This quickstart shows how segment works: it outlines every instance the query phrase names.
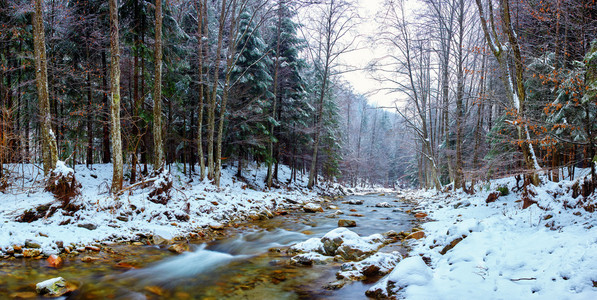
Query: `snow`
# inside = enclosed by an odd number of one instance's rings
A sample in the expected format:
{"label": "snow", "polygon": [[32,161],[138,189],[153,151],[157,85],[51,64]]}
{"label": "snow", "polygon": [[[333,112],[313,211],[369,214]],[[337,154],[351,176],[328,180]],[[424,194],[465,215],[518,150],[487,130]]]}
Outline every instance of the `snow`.
{"label": "snow", "polygon": [[[468,195],[460,191],[451,193],[413,192],[411,196],[419,199],[419,209],[423,209],[433,221],[421,225],[427,236],[419,241],[413,240],[411,257],[400,262],[394,271],[376,285],[380,293],[390,280],[397,282],[394,292],[401,288],[398,295],[411,299],[597,299],[597,249],[597,219],[590,213],[581,208],[570,208],[583,197],[573,198],[571,188],[575,181],[551,182],[543,178],[544,185],[529,188],[532,200],[538,203],[522,210],[521,194],[511,191],[516,185],[515,178],[503,178],[484,185],[477,185],[483,189],[475,195]],[[487,204],[484,199],[499,186],[507,186],[511,192],[506,196],[501,196],[494,202]],[[454,240],[465,237],[443,255],[439,252]],[[590,196],[587,203],[594,203],[596,196]],[[429,268],[421,257],[429,258]]]}
{"label": "snow", "polygon": [[[263,167],[249,166],[244,173],[245,183],[234,177],[235,167],[229,167],[222,170],[221,187],[216,187],[207,180],[199,181],[198,175],[190,178],[174,165],[167,176],[172,176],[173,188],[170,193],[171,198],[166,205],[151,202],[147,199],[153,185],[129,190],[117,198],[110,195],[109,190],[112,174],[112,164],[96,164],[90,169],[82,165],[76,166],[75,171],[59,161],[55,170],[63,174],[74,171],[76,179],[81,183],[81,195],[70,202],[83,207],[72,216],[64,215],[60,209],[51,217],[43,217],[30,223],[22,223],[14,221],[26,210],[34,210],[41,205],[60,205],[51,193],[44,191],[44,178],[40,167],[29,164],[4,165],[10,173],[11,184],[0,197],[0,256],[12,249],[14,245],[23,245],[27,238],[41,245],[41,249],[45,255],[55,254],[61,251],[55,243],[63,242],[64,246],[70,245],[79,246],[101,243],[139,240],[138,234],[152,235],[156,234],[168,239],[187,235],[207,228],[214,223],[226,223],[247,218],[268,211],[294,207],[299,208],[304,203],[320,201],[316,193],[324,190],[316,189],[312,191],[306,188],[306,179],[299,176],[298,181],[278,189],[266,189],[264,182],[267,170]],[[290,169],[285,166],[280,166],[279,176],[280,182],[286,182],[290,176]],[[90,224],[98,227],[91,230],[79,226]]]}
{"label": "snow", "polygon": [[291,247],[290,248],[291,251],[302,252],[316,252],[321,253],[324,251],[323,248],[323,244],[319,238],[311,238],[307,240],[296,244]]}
{"label": "snow", "polygon": [[390,272],[402,258],[402,255],[395,251],[391,253],[385,253],[379,252],[359,262],[350,262],[344,263],[341,267],[341,271],[337,273],[337,278],[346,278],[358,280],[362,279],[366,277],[363,273],[367,268],[371,266],[375,266],[379,267],[378,273],[382,274],[386,274]]}

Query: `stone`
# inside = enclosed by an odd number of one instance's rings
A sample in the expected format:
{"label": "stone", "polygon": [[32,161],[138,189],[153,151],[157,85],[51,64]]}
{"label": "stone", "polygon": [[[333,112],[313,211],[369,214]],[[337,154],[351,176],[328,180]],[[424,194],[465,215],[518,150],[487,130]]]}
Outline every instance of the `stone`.
{"label": "stone", "polygon": [[445,255],[447,252],[453,248],[460,242],[465,238],[466,238],[466,235],[462,235],[464,236],[455,239],[447,245],[439,252],[441,255]]}
{"label": "stone", "polygon": [[308,213],[310,213],[323,212],[323,208],[318,204],[314,203],[309,202],[311,203],[308,203],[303,206],[303,210]]}
{"label": "stone", "polygon": [[348,260],[355,261],[360,260],[376,252],[378,250],[374,247],[363,247],[359,245],[356,245],[348,243],[344,243],[337,249],[336,254],[340,255],[344,260]]}
{"label": "stone", "polygon": [[356,221],[352,220],[341,219],[339,220],[338,221],[338,227],[355,227],[357,226]]}
{"label": "stone", "polygon": [[364,200],[358,199],[350,199],[352,200],[345,201],[342,203],[353,205],[360,205],[364,204]]}
{"label": "stone", "polygon": [[63,249],[64,247],[64,243],[61,241],[57,241],[55,242],[56,246],[60,249]]}
{"label": "stone", "polygon": [[407,236],[406,239],[420,239],[424,237],[425,237],[425,233],[422,231],[416,231],[418,232],[414,232]]}
{"label": "stone", "polygon": [[117,264],[113,266],[116,269],[126,269],[124,270],[132,269],[136,269],[136,267],[130,263],[126,262],[118,262]]}
{"label": "stone", "polygon": [[347,216],[360,217],[364,217],[364,215],[363,214],[353,213],[354,214],[350,214]]}
{"label": "stone", "polygon": [[391,231],[388,231],[382,234],[386,238],[396,238],[400,237],[400,234],[397,232],[393,230],[389,230]]}
{"label": "stone", "polygon": [[291,263],[295,265],[305,266],[309,266],[314,264],[321,265],[333,260],[333,257],[329,256],[325,256],[317,253],[311,252],[307,253],[301,254],[291,257]]}
{"label": "stone", "polygon": [[424,218],[428,216],[426,213],[422,212],[418,212],[414,215],[416,219],[417,218]]}
{"label": "stone", "polygon": [[100,259],[101,258],[89,256],[85,256],[81,258],[81,261],[88,263],[95,262],[95,261],[99,261]]}
{"label": "stone", "polygon": [[174,253],[181,254],[189,250],[189,248],[188,244],[173,244],[167,249],[170,251]]}
{"label": "stone", "polygon": [[324,286],[323,288],[327,290],[337,290],[345,286],[347,282],[348,281],[342,280],[339,280],[332,282]]}
{"label": "stone", "polygon": [[501,193],[499,192],[491,192],[486,199],[485,203],[490,203],[494,202],[499,198]]}
{"label": "stone", "polygon": [[374,206],[378,207],[383,208],[390,208],[394,206],[392,205],[387,202],[380,202],[382,203],[378,203]]}
{"label": "stone", "polygon": [[89,223],[85,223],[87,224],[77,224],[78,227],[84,228],[89,230],[93,230],[97,229],[97,225]]}
{"label": "stone", "polygon": [[22,251],[22,247],[19,245],[14,245],[13,248],[14,252],[17,253],[21,253]]}
{"label": "stone", "polygon": [[32,241],[33,240],[27,239],[25,242],[25,248],[34,248],[36,249],[41,248],[40,244]]}
{"label": "stone", "polygon": [[28,258],[39,256],[42,252],[40,249],[23,249],[22,251],[23,257]]}
{"label": "stone", "polygon": [[220,223],[213,223],[208,226],[213,230],[222,230],[224,229],[224,225]]}
{"label": "stone", "polygon": [[51,254],[47,259],[47,261],[50,267],[57,268],[61,267],[63,263],[63,261],[61,257],[54,254]]}
{"label": "stone", "polygon": [[94,246],[85,246],[85,249],[88,250],[96,252],[98,252],[102,249],[100,247]]}
{"label": "stone", "polygon": [[170,244],[171,242],[171,240],[165,238],[157,234],[153,236],[153,244],[158,245],[166,244]]}
{"label": "stone", "polygon": [[57,297],[61,296],[68,292],[67,285],[65,279],[61,277],[56,277],[36,284],[36,292],[40,295],[48,296]]}

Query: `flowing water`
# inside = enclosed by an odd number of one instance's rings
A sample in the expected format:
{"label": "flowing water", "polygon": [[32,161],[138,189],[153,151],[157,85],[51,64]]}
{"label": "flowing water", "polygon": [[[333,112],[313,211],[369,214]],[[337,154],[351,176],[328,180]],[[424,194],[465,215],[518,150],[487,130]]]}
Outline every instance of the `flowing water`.
{"label": "flowing water", "polygon": [[[20,292],[30,292],[35,290],[35,283],[51,278],[60,276],[79,286],[78,290],[70,295],[68,299],[288,299],[365,299],[364,292],[372,283],[353,282],[338,290],[328,290],[323,287],[335,279],[335,273],[339,270],[341,263],[303,267],[288,264],[289,258],[281,249],[312,237],[320,237],[336,227],[339,218],[357,220],[357,227],[349,228],[362,236],[394,230],[407,231],[413,227],[414,219],[403,211],[409,209],[409,205],[398,201],[394,195],[370,195],[365,196],[351,196],[341,200],[364,200],[364,205],[352,205],[339,202],[333,204],[345,213],[337,218],[329,218],[334,210],[328,209],[323,213],[312,214],[297,212],[267,220],[255,221],[236,228],[228,228],[221,239],[205,244],[198,242],[191,245],[191,251],[178,255],[172,254],[163,247],[119,245],[112,247],[113,253],[104,252],[91,254],[99,260],[85,263],[81,261],[81,256],[67,258],[62,268],[57,269],[49,268],[44,260],[19,259],[9,260],[0,260],[0,299],[15,297]],[[404,253],[405,249],[398,243],[381,248],[382,252],[400,251]],[[380,208],[374,206],[380,202],[388,202],[396,207]],[[138,268],[128,270],[115,267],[117,262],[122,266],[134,266]]]}

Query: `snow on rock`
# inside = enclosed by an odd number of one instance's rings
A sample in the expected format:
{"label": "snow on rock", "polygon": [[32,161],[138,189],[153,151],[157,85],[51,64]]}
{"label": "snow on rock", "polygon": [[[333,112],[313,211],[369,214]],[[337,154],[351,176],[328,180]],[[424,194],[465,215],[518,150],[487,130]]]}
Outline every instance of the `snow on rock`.
{"label": "snow on rock", "polygon": [[[430,268],[425,263],[420,256],[414,256],[401,260],[395,267],[390,274],[383,278],[368,290],[367,290],[366,295],[370,297],[379,298],[387,298],[390,296],[394,295],[400,290],[406,287],[415,286],[419,287],[428,285],[433,278],[433,274]],[[438,298],[440,295],[436,295]]]}
{"label": "snow on rock", "polygon": [[41,295],[43,295],[55,297],[63,295],[67,292],[67,285],[65,279],[61,277],[53,278],[36,284],[36,292]]}
{"label": "snow on rock", "polygon": [[321,239],[317,238],[311,238],[303,242],[290,246],[289,253],[312,252],[332,257],[337,255],[346,260],[361,260],[373,254],[383,246],[385,239],[379,234],[374,234],[367,237],[361,237],[356,233],[344,227],[340,227],[325,234]]}
{"label": "snow on rock", "polygon": [[387,202],[380,202],[375,205],[375,207],[386,208],[388,208],[395,207]]}
{"label": "snow on rock", "polygon": [[325,264],[328,262],[333,260],[333,257],[327,256],[325,256],[321,254],[313,252],[307,252],[309,253],[305,253],[293,256],[291,259],[291,263],[299,265]]}
{"label": "snow on rock", "polygon": [[303,242],[298,243],[290,247],[289,251],[292,252],[310,252],[325,253],[324,251],[323,244],[319,238],[311,238]]}
{"label": "snow on rock", "polygon": [[303,206],[303,210],[306,212],[312,213],[319,212],[323,212],[323,208],[318,204],[310,202],[311,203],[308,203]]}
{"label": "snow on rock", "polygon": [[341,270],[337,274],[337,278],[341,279],[345,278],[351,280],[363,280],[368,277],[373,276],[385,275],[385,274],[389,273],[402,258],[402,255],[395,251],[391,253],[377,253],[359,262],[349,262],[345,263],[341,266]]}

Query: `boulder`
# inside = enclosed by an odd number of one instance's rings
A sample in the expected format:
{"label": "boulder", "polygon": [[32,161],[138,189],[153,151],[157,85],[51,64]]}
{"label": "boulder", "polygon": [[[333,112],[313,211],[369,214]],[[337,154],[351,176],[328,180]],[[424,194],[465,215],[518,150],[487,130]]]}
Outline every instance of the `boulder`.
{"label": "boulder", "polygon": [[339,220],[338,221],[338,227],[355,227],[357,226],[356,221],[352,220],[341,219]]}
{"label": "boulder", "polygon": [[55,297],[61,296],[68,292],[67,284],[64,278],[60,277],[56,277],[58,278],[53,278],[36,284],[36,292],[40,295]]}
{"label": "boulder", "polygon": [[323,208],[318,204],[314,203],[308,203],[303,206],[303,210],[308,213],[310,213],[323,212]]}
{"label": "boulder", "polygon": [[382,203],[378,203],[374,206],[378,207],[383,208],[390,208],[394,206],[392,205],[387,202],[380,202]]}
{"label": "boulder", "polygon": [[343,227],[335,229],[329,232],[321,238],[321,242],[326,255],[332,256],[336,254],[336,250],[347,240],[356,240],[361,239],[359,235]]}

